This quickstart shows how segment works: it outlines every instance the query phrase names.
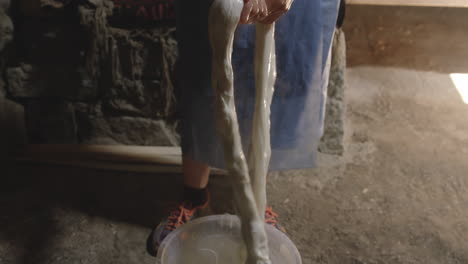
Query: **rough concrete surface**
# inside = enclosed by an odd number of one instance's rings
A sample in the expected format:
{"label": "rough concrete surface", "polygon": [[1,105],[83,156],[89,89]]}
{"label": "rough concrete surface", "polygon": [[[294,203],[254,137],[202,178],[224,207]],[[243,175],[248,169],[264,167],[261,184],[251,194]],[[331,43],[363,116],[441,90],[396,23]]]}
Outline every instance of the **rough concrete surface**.
{"label": "rough concrete surface", "polygon": [[[345,26],[348,46],[348,63],[346,100],[345,147],[343,157],[320,155],[320,168],[276,173],[270,176],[268,190],[270,203],[280,213],[281,221],[300,250],[305,264],[468,264],[468,192],[468,142],[466,117],[468,110],[450,77],[453,72],[468,73],[467,48],[468,34],[462,34],[468,27],[468,9],[375,7],[351,6]],[[171,201],[180,196],[181,175],[156,175],[99,171],[66,167],[40,166],[19,164],[2,176],[0,209],[0,264],[87,263],[154,263],[154,259],[145,254],[144,244],[147,233],[156,224]],[[214,210],[219,212],[226,207],[226,198],[221,195],[228,187],[222,178],[216,177],[211,182]]]}

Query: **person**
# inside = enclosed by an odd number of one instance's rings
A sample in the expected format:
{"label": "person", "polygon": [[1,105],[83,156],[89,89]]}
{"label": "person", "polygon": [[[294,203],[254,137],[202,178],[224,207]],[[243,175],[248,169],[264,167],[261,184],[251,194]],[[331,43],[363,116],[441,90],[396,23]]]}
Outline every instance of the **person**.
{"label": "person", "polygon": [[[240,25],[236,31],[232,58],[234,77],[236,108],[244,152],[248,150],[255,97],[254,70],[254,56],[255,28],[252,23],[275,23],[276,36],[277,76],[271,110],[271,135],[272,153],[269,171],[313,167],[318,143],[323,129],[324,109],[328,79],[330,48],[338,12],[339,0],[246,0],[241,15]],[[152,231],[147,240],[147,250],[152,256],[156,255],[159,245],[169,233],[197,216],[197,212],[208,205],[210,197],[207,187],[211,167],[224,168],[224,160],[222,146],[215,130],[214,114],[214,92],[211,86],[211,50],[208,37],[208,18],[209,8],[213,0],[176,0],[177,34],[179,52],[178,63],[180,97],[179,104],[182,115],[182,127],[181,131],[183,159],[183,172],[184,180],[183,201]],[[277,215],[269,207],[265,213],[265,222],[283,230],[277,220]]]}

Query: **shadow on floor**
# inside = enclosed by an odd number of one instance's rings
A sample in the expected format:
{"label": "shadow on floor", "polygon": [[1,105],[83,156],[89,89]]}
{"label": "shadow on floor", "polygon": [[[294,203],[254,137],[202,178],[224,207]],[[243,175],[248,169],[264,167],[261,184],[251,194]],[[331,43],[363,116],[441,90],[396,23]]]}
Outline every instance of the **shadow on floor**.
{"label": "shadow on floor", "polygon": [[157,223],[170,205],[180,198],[181,175],[173,174],[151,174],[124,172],[114,172],[68,167],[15,164],[9,168],[0,185],[0,238],[9,242],[11,246],[17,248],[20,242],[22,250],[15,263],[26,264],[35,264],[46,263],[46,252],[51,241],[59,230],[57,228],[57,217],[54,213],[55,208],[78,211],[92,217],[100,217],[113,222],[124,222],[145,227],[149,230]]}

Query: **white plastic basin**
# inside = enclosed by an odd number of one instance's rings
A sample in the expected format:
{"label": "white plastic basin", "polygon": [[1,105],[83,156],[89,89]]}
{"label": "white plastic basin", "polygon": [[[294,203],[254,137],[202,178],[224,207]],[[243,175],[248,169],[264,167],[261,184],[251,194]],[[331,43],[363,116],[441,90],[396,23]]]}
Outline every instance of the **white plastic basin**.
{"label": "white plastic basin", "polygon": [[[166,237],[158,250],[157,261],[158,264],[245,264],[246,254],[245,246],[241,236],[240,227],[240,221],[238,217],[233,215],[226,214],[209,216],[196,219],[178,228]],[[273,264],[302,264],[301,258],[297,249],[290,239],[280,231],[273,227],[266,225],[266,230],[269,242],[270,254],[270,258]]]}

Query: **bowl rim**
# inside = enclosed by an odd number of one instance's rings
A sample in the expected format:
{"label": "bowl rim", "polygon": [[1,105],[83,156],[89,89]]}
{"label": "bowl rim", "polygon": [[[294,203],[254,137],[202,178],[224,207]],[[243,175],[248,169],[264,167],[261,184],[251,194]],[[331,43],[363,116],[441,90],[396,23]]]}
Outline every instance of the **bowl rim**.
{"label": "bowl rim", "polygon": [[[214,220],[218,220],[224,218],[229,221],[231,221],[231,225],[235,222],[241,222],[240,218],[236,215],[228,214],[219,214],[215,215],[212,215],[200,217],[195,219],[171,232],[163,241],[159,247],[157,255],[157,264],[164,264],[162,262],[164,255],[165,250],[177,236],[179,233],[184,231],[184,229],[187,229],[202,222],[208,222]],[[299,261],[297,264],[302,264],[302,258],[296,246],[288,236],[284,233],[272,226],[265,223],[265,230],[267,233],[273,233],[281,237],[281,239],[291,246],[289,248],[293,251],[292,253],[296,256]]]}

